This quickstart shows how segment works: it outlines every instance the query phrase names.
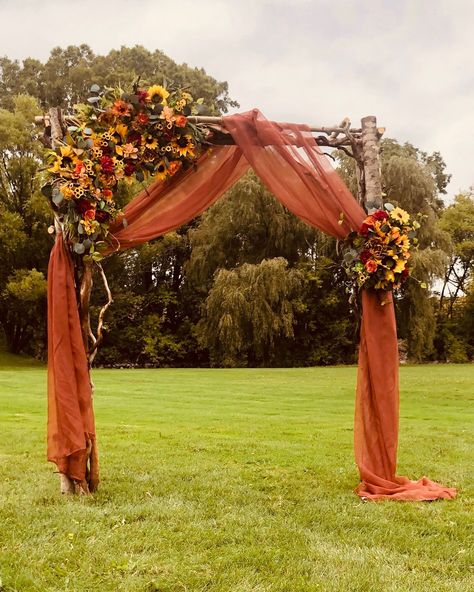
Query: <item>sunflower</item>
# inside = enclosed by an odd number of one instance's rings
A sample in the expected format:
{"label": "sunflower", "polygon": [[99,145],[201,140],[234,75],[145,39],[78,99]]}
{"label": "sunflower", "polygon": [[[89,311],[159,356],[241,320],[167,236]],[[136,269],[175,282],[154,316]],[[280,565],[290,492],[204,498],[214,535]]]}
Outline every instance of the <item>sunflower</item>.
{"label": "sunflower", "polygon": [[394,273],[400,273],[405,269],[406,265],[406,261],[403,259],[398,259],[398,260],[393,270]]}
{"label": "sunflower", "polygon": [[155,170],[155,177],[159,180],[164,180],[168,175],[166,165],[164,160],[161,160],[158,164]]}
{"label": "sunflower", "polygon": [[409,222],[410,218],[409,214],[406,211],[399,207],[397,207],[392,210],[391,210],[389,214],[392,219],[401,222],[402,224],[406,224]]}
{"label": "sunflower", "polygon": [[148,90],[148,99],[152,102],[158,104],[162,104],[166,105],[166,101],[169,96],[169,92],[162,86],[158,85],[153,85]]}
{"label": "sunflower", "polygon": [[147,135],[146,137],[145,135],[145,145],[147,149],[153,150],[157,147],[158,143],[155,137],[151,135]]}
{"label": "sunflower", "polygon": [[73,199],[74,195],[73,185],[69,183],[65,183],[67,184],[63,184],[60,188],[60,190],[65,200],[69,200]]}
{"label": "sunflower", "polygon": [[183,135],[176,139],[174,146],[175,150],[178,152],[179,156],[189,156],[193,157],[195,155],[194,150],[195,146],[192,139],[192,135]]}
{"label": "sunflower", "polygon": [[122,139],[120,140],[125,141],[128,132],[128,128],[125,124],[121,123],[120,123],[115,126],[115,130],[113,127],[112,129],[108,131],[113,135],[117,135]]}
{"label": "sunflower", "polygon": [[60,153],[56,155],[56,159],[53,164],[53,166],[48,169],[48,172],[58,173],[62,176],[67,176],[71,173],[67,169],[71,167],[76,164],[79,160],[70,146],[60,146]]}

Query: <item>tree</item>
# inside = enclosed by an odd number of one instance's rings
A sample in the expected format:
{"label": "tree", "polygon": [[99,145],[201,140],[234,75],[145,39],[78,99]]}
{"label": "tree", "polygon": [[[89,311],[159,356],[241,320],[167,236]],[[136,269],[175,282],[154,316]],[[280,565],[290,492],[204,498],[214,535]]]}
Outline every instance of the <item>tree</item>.
{"label": "tree", "polygon": [[449,260],[440,297],[439,308],[443,307],[445,298],[449,298],[448,316],[452,315],[454,305],[458,296],[466,292],[467,287],[471,279],[474,261],[474,190],[456,196],[453,204],[443,212],[438,226],[451,237],[452,243]]}
{"label": "tree", "polygon": [[255,264],[246,263],[232,270],[221,269],[217,273],[214,284],[205,302],[204,317],[198,328],[199,339],[211,350],[211,360],[214,365],[233,366],[271,365],[274,354],[276,338],[292,338],[294,334],[295,312],[300,305],[299,296],[303,277],[297,270],[289,268],[286,260],[282,258],[275,258]]}
{"label": "tree", "polygon": [[39,355],[43,352],[45,319],[45,274],[51,241],[46,230],[50,217],[49,209],[45,199],[40,193],[36,174],[41,162],[42,147],[34,138],[33,119],[38,110],[35,100],[30,97],[19,96],[14,98],[12,110],[0,109],[0,214],[1,218],[0,233],[0,321],[9,349],[14,353],[25,352]]}
{"label": "tree", "polygon": [[111,50],[106,56],[96,55],[87,44],[83,44],[79,46],[57,47],[52,50],[49,58],[44,64],[30,57],[21,63],[6,57],[0,59],[0,106],[12,108],[12,97],[19,94],[28,94],[36,98],[43,109],[53,106],[60,106],[70,111],[75,103],[82,102],[87,98],[90,86],[94,83],[104,86],[118,86],[127,87],[140,76],[142,83],[167,83],[186,88],[197,98],[202,97],[211,114],[225,113],[230,106],[239,106],[228,96],[228,86],[226,82],[219,82],[207,74],[203,69],[190,67],[186,64],[179,65],[159,50],[152,52],[139,45],[131,48],[122,46],[119,50]]}

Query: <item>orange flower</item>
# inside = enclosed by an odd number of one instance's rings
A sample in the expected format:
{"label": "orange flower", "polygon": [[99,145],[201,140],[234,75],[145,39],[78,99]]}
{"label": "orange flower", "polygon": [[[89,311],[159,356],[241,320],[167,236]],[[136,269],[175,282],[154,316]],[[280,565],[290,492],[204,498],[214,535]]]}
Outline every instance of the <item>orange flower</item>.
{"label": "orange flower", "polygon": [[183,115],[178,115],[175,120],[175,125],[182,128],[186,126],[187,120],[187,118]]}
{"label": "orange flower", "polygon": [[109,202],[112,201],[113,197],[113,192],[109,189],[103,189],[102,192],[102,196],[104,200]]}
{"label": "orange flower", "polygon": [[177,161],[171,161],[168,168],[168,173],[172,176],[178,172],[178,171],[181,167],[181,162]]}
{"label": "orange flower", "polygon": [[370,273],[374,273],[377,270],[378,266],[377,262],[371,259],[367,261],[365,265],[366,270]]}
{"label": "orange flower", "polygon": [[131,109],[129,104],[122,100],[116,100],[113,105],[113,106],[111,110],[114,115],[119,116],[127,116],[131,113],[130,112]]}

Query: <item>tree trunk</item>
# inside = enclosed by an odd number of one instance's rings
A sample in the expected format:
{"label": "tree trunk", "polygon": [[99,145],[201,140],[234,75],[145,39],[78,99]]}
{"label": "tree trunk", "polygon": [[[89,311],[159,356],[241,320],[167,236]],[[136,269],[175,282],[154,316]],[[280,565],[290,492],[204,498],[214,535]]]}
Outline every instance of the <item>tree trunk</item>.
{"label": "tree trunk", "polygon": [[362,127],[362,157],[364,165],[365,205],[366,209],[369,214],[382,207],[383,203],[381,177],[380,152],[380,134],[377,125],[375,116],[368,116],[361,119]]}

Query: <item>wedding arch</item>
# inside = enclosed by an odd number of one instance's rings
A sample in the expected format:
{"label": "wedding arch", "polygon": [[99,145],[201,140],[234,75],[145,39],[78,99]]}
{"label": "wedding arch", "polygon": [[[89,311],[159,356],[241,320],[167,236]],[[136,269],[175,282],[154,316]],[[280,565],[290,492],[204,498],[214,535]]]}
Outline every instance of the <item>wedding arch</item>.
{"label": "wedding arch", "polygon": [[[224,117],[188,116],[187,120],[201,129],[205,147],[195,166],[177,172],[172,178],[157,180],[136,196],[125,208],[126,226],[120,219],[111,223],[110,233],[114,240],[103,252],[103,256],[140,245],[176,228],[200,214],[220,197],[251,167],[277,199],[291,212],[311,225],[332,236],[342,239],[362,224],[367,215],[382,207],[379,144],[384,128],[378,128],[375,116],[363,117],[360,128],[352,128],[347,119],[334,128],[268,121],[258,109]],[[92,398],[90,367],[101,339],[104,314],[112,299],[101,264],[91,256],[77,269],[77,259],[67,242],[53,196],[52,206],[55,211],[55,243],[51,253],[48,274],[48,459],[56,464],[61,475],[61,492],[66,493],[87,493],[96,489],[99,481],[99,464]],[[399,404],[397,331],[391,292],[383,292],[383,303],[379,291],[365,288],[362,292],[362,317],[357,381],[354,438],[355,456],[360,475],[356,493],[365,499],[430,500],[455,497],[456,490],[438,484],[424,477],[414,481],[396,475]],[[357,165],[358,198],[350,193],[320,146],[339,148],[354,158]],[[100,312],[97,335],[90,330],[89,303],[94,268],[98,271],[106,288],[108,300]],[[67,130],[67,116],[54,107],[42,120],[46,125],[46,134],[53,148],[61,145]]]}

